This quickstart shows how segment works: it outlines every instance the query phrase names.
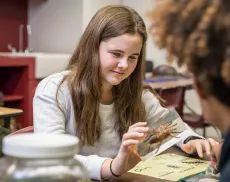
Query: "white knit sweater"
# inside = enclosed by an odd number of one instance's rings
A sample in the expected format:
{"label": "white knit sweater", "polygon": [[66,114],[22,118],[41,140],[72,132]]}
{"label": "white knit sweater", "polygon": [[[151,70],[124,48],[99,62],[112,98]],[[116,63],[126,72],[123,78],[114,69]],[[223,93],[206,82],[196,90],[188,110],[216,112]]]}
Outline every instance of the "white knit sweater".
{"label": "white knit sweater", "polygon": [[[61,108],[64,110],[64,115],[57,106],[56,101],[56,95],[57,87],[62,79],[69,71],[63,71],[63,72],[52,75],[48,77],[41,81],[37,87],[33,102],[34,128],[34,132],[55,133],[59,134],[64,133],[74,135],[76,135],[74,115],[74,110],[69,90],[66,84],[61,85],[61,92],[59,92],[58,96]],[[90,178],[100,180],[101,178],[101,167],[103,163],[106,158],[113,158],[117,155],[121,142],[118,134],[115,130],[114,127],[117,115],[114,115],[113,104],[109,105],[104,105],[100,104],[99,113],[101,120],[101,131],[102,133],[99,141],[93,146],[81,146],[79,154],[75,157],[87,168]],[[152,93],[148,91],[144,91],[142,95],[142,99],[146,109],[147,118],[147,122],[151,122],[161,117],[167,110],[161,106],[156,98]],[[191,135],[187,136],[176,144],[180,147],[184,140],[188,137],[192,135],[197,136],[193,131]]]}

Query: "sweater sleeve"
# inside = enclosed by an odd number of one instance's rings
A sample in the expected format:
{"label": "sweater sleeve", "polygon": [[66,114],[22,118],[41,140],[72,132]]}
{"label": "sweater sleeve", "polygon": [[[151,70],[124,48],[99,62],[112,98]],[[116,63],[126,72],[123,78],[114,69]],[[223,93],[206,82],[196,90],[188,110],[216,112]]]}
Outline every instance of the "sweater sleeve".
{"label": "sweater sleeve", "polygon": [[[38,84],[36,91],[33,101],[33,105],[34,127],[34,132],[39,133],[50,133],[61,134],[66,133],[66,124],[67,120],[66,117],[67,107],[65,95],[62,89],[58,92],[58,98],[60,107],[62,111],[58,108],[56,101],[56,96],[57,88],[58,84],[52,79],[47,78]],[[75,158],[83,164],[87,170],[89,175],[91,179],[101,180],[101,169],[102,165],[106,158],[100,157],[96,155],[82,156],[84,155],[75,155]]]}
{"label": "sweater sleeve", "polygon": [[[156,121],[164,115],[168,110],[167,108],[162,107],[159,101],[154,94],[147,90],[146,89],[143,93],[142,98],[143,102],[145,105],[146,112],[147,118],[147,122],[149,123],[155,121]],[[177,146],[181,148],[181,146],[188,137],[194,137],[203,139],[203,137],[197,134],[185,123],[186,129],[188,130],[184,136],[183,134],[183,138],[181,138],[176,145]]]}

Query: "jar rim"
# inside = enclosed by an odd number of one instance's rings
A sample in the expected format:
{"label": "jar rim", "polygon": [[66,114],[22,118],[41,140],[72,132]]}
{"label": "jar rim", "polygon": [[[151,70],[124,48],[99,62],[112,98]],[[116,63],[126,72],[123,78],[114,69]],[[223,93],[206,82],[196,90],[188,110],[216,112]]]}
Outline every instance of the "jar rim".
{"label": "jar rim", "polygon": [[7,136],[3,138],[2,147],[2,152],[6,155],[14,157],[25,158],[60,158],[64,157],[73,156],[79,151],[79,139],[75,136],[74,136],[67,134],[56,134],[34,133],[25,133],[23,134],[19,134]]}

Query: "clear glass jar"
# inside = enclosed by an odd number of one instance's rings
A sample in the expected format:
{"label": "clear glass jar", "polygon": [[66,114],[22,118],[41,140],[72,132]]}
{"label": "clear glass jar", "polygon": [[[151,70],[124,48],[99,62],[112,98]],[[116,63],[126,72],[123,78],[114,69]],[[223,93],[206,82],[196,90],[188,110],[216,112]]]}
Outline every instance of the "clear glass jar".
{"label": "clear glass jar", "polygon": [[82,164],[75,159],[74,156],[78,150],[77,143],[78,145],[78,140],[76,137],[69,135],[40,134],[39,134],[20,134],[12,136],[8,136],[3,139],[3,152],[6,156],[0,160],[0,182],[89,182],[90,180],[86,171]]}

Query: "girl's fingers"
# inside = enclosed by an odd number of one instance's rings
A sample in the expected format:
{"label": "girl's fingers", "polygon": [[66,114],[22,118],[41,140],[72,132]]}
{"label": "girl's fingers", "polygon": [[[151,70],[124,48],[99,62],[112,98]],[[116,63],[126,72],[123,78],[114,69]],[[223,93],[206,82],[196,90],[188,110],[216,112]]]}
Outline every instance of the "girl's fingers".
{"label": "girl's fingers", "polygon": [[208,142],[210,141],[199,139],[192,141],[192,144],[193,146],[196,150],[200,158],[201,157],[202,159],[203,155],[203,152],[207,152],[205,153],[209,156],[211,156],[211,150],[212,148],[210,143]]}
{"label": "girl's fingers", "polygon": [[194,153],[194,150],[189,142],[185,144],[182,144],[182,150],[187,153],[190,154]]}
{"label": "girl's fingers", "polygon": [[126,140],[122,142],[122,146],[127,147],[131,146],[129,145],[134,145],[138,144],[139,140],[131,139],[127,140]]}
{"label": "girl's fingers", "polygon": [[147,122],[138,122],[134,124],[129,127],[129,129],[135,128],[136,127],[147,126]]}
{"label": "girl's fingers", "polygon": [[[204,140],[200,139],[192,140],[194,141],[190,141],[186,144],[190,144],[191,148],[190,147],[190,151],[195,150],[196,150],[197,154],[202,158],[203,156],[203,152],[207,152],[205,153],[209,156],[212,156],[213,154],[212,150],[215,145],[219,143],[214,140],[210,138],[211,139]],[[187,153],[188,151],[188,146],[184,146],[184,150],[185,149]]]}
{"label": "girl's fingers", "polygon": [[208,138],[207,140],[211,145],[213,147],[218,144],[220,144],[218,142],[211,138]]}
{"label": "girl's fingers", "polygon": [[211,145],[208,141],[204,140],[203,143],[203,147],[205,150],[207,155],[210,156],[211,156],[211,146],[209,145]]}
{"label": "girl's fingers", "polygon": [[134,127],[136,128],[132,128],[128,131],[130,132],[133,132],[146,133],[149,131],[149,127]]}
{"label": "girl's fingers", "polygon": [[134,132],[129,132],[125,134],[124,133],[122,140],[123,141],[131,139],[139,139],[143,137],[144,135],[144,133]]}
{"label": "girl's fingers", "polygon": [[199,142],[195,142],[194,145],[195,148],[199,157],[202,158],[203,158],[203,148],[201,143]]}

